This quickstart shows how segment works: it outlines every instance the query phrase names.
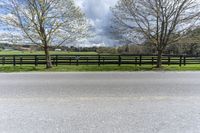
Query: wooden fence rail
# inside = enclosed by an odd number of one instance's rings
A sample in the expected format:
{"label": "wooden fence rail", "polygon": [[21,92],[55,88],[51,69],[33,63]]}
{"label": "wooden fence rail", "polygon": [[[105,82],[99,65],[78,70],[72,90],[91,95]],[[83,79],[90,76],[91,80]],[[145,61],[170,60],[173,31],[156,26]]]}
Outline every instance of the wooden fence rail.
{"label": "wooden fence rail", "polygon": [[[124,64],[137,65],[141,66],[144,65],[155,65],[157,62],[157,56],[155,55],[63,55],[59,54],[61,55],[51,55],[53,65],[57,66],[60,65],[98,65],[98,66],[110,64],[115,64],[120,66]],[[42,65],[46,64],[45,56],[43,55],[0,55],[0,64],[3,65],[14,65],[12,66],[21,65],[36,65],[34,66]],[[165,65],[178,65],[180,66],[190,64],[200,64],[200,56],[196,56],[176,55],[163,55],[162,59],[162,63]]]}

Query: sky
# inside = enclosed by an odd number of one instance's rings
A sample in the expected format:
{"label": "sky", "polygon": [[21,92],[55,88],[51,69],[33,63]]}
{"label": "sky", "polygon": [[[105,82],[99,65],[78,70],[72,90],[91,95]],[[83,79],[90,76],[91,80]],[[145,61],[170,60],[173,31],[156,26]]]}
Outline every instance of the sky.
{"label": "sky", "polygon": [[[86,17],[89,21],[90,25],[92,26],[91,33],[92,34],[91,37],[74,43],[71,43],[71,45],[88,46],[113,46],[118,45],[119,42],[111,36],[109,28],[111,27],[111,20],[112,14],[110,10],[111,7],[114,7],[118,0],[74,0],[76,5],[80,7],[83,12],[85,13]],[[5,32],[4,28],[2,28],[1,26],[0,33],[6,33]],[[0,0],[1,3],[2,0]],[[1,13],[3,13],[2,10]]]}
{"label": "sky", "polygon": [[86,15],[90,23],[94,29],[92,31],[94,35],[89,39],[86,39],[83,43],[83,45],[90,46],[96,46],[100,45],[107,46],[113,46],[118,44],[118,41],[117,41],[112,37],[108,34],[110,33],[108,29],[110,28],[111,24],[111,19],[112,15],[110,9],[110,7],[114,7],[118,0],[75,0],[75,2],[82,10]]}

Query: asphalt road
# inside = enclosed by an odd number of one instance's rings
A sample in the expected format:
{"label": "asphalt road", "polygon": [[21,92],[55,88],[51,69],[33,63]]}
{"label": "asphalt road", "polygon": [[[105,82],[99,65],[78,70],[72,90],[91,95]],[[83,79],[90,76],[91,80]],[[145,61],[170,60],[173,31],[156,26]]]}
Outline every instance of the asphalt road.
{"label": "asphalt road", "polygon": [[112,72],[110,73],[22,73],[0,74],[0,132],[3,133],[200,133],[200,72],[147,72],[125,73],[116,73]]}

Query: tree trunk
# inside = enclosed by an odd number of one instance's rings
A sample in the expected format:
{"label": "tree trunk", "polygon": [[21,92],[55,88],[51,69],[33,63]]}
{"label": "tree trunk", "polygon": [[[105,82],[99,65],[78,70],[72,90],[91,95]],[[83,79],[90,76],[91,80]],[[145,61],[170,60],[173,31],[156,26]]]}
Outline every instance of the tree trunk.
{"label": "tree trunk", "polygon": [[163,54],[162,50],[158,50],[157,62],[157,66],[155,67],[160,68],[161,68],[162,64],[162,54]]}
{"label": "tree trunk", "polygon": [[51,57],[49,53],[49,50],[48,45],[45,45],[44,49],[45,53],[46,63],[46,67],[47,69],[52,68],[52,64]]}

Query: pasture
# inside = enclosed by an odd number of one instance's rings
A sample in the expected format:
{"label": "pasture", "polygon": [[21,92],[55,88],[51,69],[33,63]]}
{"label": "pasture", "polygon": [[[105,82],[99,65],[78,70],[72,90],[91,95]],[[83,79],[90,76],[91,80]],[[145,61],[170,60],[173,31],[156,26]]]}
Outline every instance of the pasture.
{"label": "pasture", "polygon": [[[0,51],[0,72],[17,72],[40,71],[66,72],[73,71],[151,71],[158,70],[155,67],[157,60],[156,55],[112,55],[108,54],[100,55],[95,52],[67,52],[51,51],[50,53],[52,58],[52,62],[54,67],[50,69],[45,69],[45,56],[43,51],[33,52],[9,51]],[[200,70],[200,57],[196,56],[172,55],[163,55],[162,61],[163,63],[163,68],[160,70],[169,71],[181,71],[196,70]]]}
{"label": "pasture", "polygon": [[[10,51],[0,51],[0,55],[36,55],[34,54],[38,55],[39,54],[40,55],[44,55],[44,51],[32,51],[34,52],[26,51],[21,51],[14,50]],[[94,52],[75,52],[61,51],[50,51],[50,54],[82,54],[80,55],[89,54],[94,55],[98,53]]]}

